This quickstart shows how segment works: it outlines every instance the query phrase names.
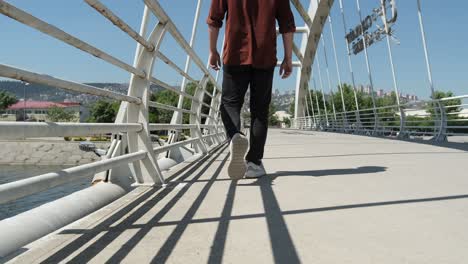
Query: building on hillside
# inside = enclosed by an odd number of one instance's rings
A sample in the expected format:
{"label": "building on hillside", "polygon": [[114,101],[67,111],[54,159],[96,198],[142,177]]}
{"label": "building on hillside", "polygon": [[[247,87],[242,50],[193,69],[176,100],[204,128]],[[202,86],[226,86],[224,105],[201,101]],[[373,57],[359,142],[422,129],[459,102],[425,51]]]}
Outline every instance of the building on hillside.
{"label": "building on hillside", "polygon": [[287,128],[288,126],[286,122],[286,120],[290,120],[292,116],[285,111],[278,111],[273,114],[277,117],[277,118],[280,123],[281,128]]}
{"label": "building on hillside", "polygon": [[465,108],[461,110],[459,115],[457,115],[461,118],[468,118],[468,109]]}
{"label": "building on hillside", "polygon": [[385,91],[383,89],[379,89],[377,92],[377,97],[384,97],[385,95]]}
{"label": "building on hillside", "polygon": [[25,101],[22,100],[8,107],[4,113],[0,114],[0,120],[5,121],[27,121],[48,122],[50,121],[47,114],[49,109],[53,107],[58,107],[63,109],[73,114],[75,117],[71,122],[77,122],[81,121],[80,119],[82,111],[82,107],[80,103],[74,102],[60,102],[38,101],[29,100]]}

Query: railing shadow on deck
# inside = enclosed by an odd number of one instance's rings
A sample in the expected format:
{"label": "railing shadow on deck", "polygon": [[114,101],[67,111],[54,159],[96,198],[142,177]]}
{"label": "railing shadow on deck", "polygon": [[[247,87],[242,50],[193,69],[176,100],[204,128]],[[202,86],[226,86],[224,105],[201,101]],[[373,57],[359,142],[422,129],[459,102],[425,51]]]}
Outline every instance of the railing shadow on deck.
{"label": "railing shadow on deck", "polygon": [[[95,238],[99,233],[110,230],[113,231],[107,233],[88,246],[79,254],[69,261],[72,263],[85,263],[89,261],[119,236],[122,232],[126,230],[125,225],[131,225],[146,213],[146,212],[174,190],[173,186],[177,185],[177,181],[182,181],[193,175],[199,169],[201,170],[193,177],[192,181],[197,180],[221,154],[226,149],[226,145],[212,155],[207,156],[185,169],[185,171],[172,177],[173,182],[169,182],[167,187],[158,193],[159,188],[155,188],[147,192],[115,213],[106,220],[89,230],[64,230],[60,234],[83,233],[82,235],[46,259],[44,262],[49,263],[54,263],[59,262]],[[123,259],[131,250],[144,236],[150,229],[152,225],[148,223],[148,228],[143,228],[123,245],[121,249],[113,255],[109,262],[117,261],[119,259]],[[150,222],[157,222],[171,209],[187,190],[190,185],[185,185],[171,200],[162,210],[158,212]],[[119,221],[133,210],[140,205],[142,205],[133,212],[123,221],[111,229],[110,227],[115,223]]]}
{"label": "railing shadow on deck", "polygon": [[[106,263],[120,262],[131,252],[152,228],[164,226],[174,226],[173,230],[160,248],[156,248],[152,263],[161,263],[168,260],[179,241],[190,224],[216,222],[218,223],[208,258],[208,263],[221,263],[224,256],[229,227],[232,220],[259,218],[265,218],[267,224],[273,256],[275,263],[300,263],[300,259],[284,217],[290,215],[328,211],[396,205],[401,204],[468,199],[468,194],[447,196],[374,202],[282,211],[277,198],[273,189],[274,182],[278,177],[299,176],[308,176],[315,177],[369,173],[376,173],[386,171],[385,167],[374,166],[344,169],[337,169],[310,171],[279,171],[253,181],[249,180],[231,181],[225,197],[224,205],[220,217],[194,219],[195,214],[207,196],[210,189],[216,181],[223,180],[217,178],[230,155],[221,156],[225,148],[204,159],[174,179],[173,184],[183,182],[191,183],[206,182],[202,189],[184,215],[181,220],[173,221],[160,221],[190,188],[191,184],[183,185],[171,200],[145,224],[135,224],[146,212],[171,192],[174,188],[168,188],[156,194],[157,190],[151,191],[147,193],[116,213],[107,220],[90,230],[65,230],[61,234],[83,234],[47,259],[46,262],[60,260],[79,249],[92,240],[101,232],[107,232],[72,259],[70,263],[82,263],[90,260],[110,244],[125,231],[131,229],[139,230],[117,250]],[[237,188],[259,187],[265,212],[245,215],[232,215]],[[141,203],[145,203],[122,222],[112,227],[113,223],[118,221]],[[210,166],[215,169],[208,180],[199,180],[207,171]]]}

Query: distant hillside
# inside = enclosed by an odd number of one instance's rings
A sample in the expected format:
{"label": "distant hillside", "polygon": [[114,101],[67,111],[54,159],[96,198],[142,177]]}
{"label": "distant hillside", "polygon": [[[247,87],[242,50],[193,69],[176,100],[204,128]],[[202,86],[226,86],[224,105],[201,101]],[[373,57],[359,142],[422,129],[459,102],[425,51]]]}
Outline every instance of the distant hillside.
{"label": "distant hillside", "polygon": [[[80,102],[86,104],[96,101],[99,97],[96,96],[67,91],[53,87],[45,85],[31,83],[30,85],[23,82],[15,81],[0,81],[0,90],[5,90],[15,95],[19,99],[24,98],[24,92],[26,92],[26,99],[49,101],[66,101],[64,100]],[[126,94],[128,89],[128,84],[120,83],[86,83],[89,85],[121,93]],[[155,85],[151,85],[151,91],[156,92],[163,89],[162,87]]]}

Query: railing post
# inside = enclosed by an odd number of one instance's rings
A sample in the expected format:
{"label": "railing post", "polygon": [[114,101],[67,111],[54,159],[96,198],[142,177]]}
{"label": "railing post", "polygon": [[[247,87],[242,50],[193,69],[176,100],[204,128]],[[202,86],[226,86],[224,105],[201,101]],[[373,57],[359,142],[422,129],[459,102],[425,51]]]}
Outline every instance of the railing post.
{"label": "railing post", "polygon": [[[195,40],[197,32],[198,21],[200,16],[200,12],[203,0],[198,0],[194,18],[193,23],[192,31],[190,40],[189,45],[192,49],[194,46]],[[181,124],[183,114],[179,112],[174,112],[173,117],[171,121],[171,123],[177,124]],[[187,54],[186,62],[184,70],[184,72],[188,74],[190,70],[191,62],[191,56]],[[180,89],[181,91],[185,91],[187,83],[187,78],[183,76]],[[183,105],[184,97],[183,95],[179,95],[177,107],[182,109]],[[172,132],[176,135],[178,134],[177,131]]]}
{"label": "railing post", "polygon": [[150,94],[149,89],[151,84],[149,80],[152,73],[154,63],[156,56],[156,51],[158,50],[166,30],[164,24],[158,23],[149,38],[149,42],[155,45],[153,52],[143,48],[138,48],[135,61],[135,68],[143,70],[146,74],[146,79],[132,74],[128,91],[128,95],[141,98],[142,102],[140,105],[132,104],[127,104],[127,122],[132,123],[141,123],[143,128],[141,132],[132,132],[128,133],[128,148],[130,153],[136,152],[142,150],[147,151],[147,157],[140,161],[134,163],[135,175],[135,180],[137,185],[146,185],[163,184],[164,180],[157,164],[157,158],[153,151],[152,143],[150,139],[149,120],[148,112],[149,108],[149,98]]}
{"label": "railing post", "polygon": [[[438,100],[434,102],[436,102],[435,109],[436,109],[435,114],[435,118],[439,117],[440,115],[440,123],[438,124],[439,130],[437,134],[431,140],[435,142],[446,142],[448,141],[447,136],[447,117],[446,110],[443,103]],[[437,127],[436,122],[434,123],[435,127]],[[439,112],[439,115],[436,113]]]}
{"label": "railing post", "polygon": [[[214,86],[213,92],[211,95],[210,109],[208,114],[209,118],[206,119],[205,122],[206,125],[210,125],[214,126],[214,128],[210,128],[204,130],[209,132],[207,134],[212,134],[210,132],[214,132],[215,134],[213,137],[213,141],[217,143],[217,144],[221,144],[222,140],[217,133],[219,132],[219,129],[217,119],[218,105],[218,101],[219,95],[218,97],[217,88],[216,90]],[[209,82],[206,82],[205,88],[206,86],[207,86]],[[205,89],[206,92],[206,88]]]}
{"label": "railing post", "polygon": [[397,136],[398,139],[408,139],[409,137],[408,133],[406,131],[406,113],[404,109],[399,104],[398,107],[400,114],[400,125],[399,132]]}
{"label": "railing post", "polygon": [[192,100],[191,107],[191,111],[195,114],[190,114],[190,124],[194,124],[198,127],[190,129],[190,133],[192,138],[198,137],[199,139],[198,143],[196,143],[196,151],[199,153],[207,153],[207,149],[205,144],[203,141],[203,135],[201,129],[201,112],[203,104],[202,104],[205,94],[205,89],[208,81],[208,77],[209,76],[205,75],[200,81],[195,90],[194,97],[195,100]]}

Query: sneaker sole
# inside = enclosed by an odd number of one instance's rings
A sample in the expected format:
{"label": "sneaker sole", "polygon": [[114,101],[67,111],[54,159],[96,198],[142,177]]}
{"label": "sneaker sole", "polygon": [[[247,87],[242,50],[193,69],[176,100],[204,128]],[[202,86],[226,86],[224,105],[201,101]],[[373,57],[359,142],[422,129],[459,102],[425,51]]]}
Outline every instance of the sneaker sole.
{"label": "sneaker sole", "polygon": [[245,160],[245,155],[247,151],[248,147],[248,140],[244,138],[237,138],[236,141],[232,141],[230,151],[230,156],[231,154],[230,161],[228,167],[228,174],[231,179],[242,179],[246,171]]}
{"label": "sneaker sole", "polygon": [[245,175],[245,178],[250,179],[255,179],[260,178],[268,174],[266,174],[265,172],[265,174],[252,176]]}

